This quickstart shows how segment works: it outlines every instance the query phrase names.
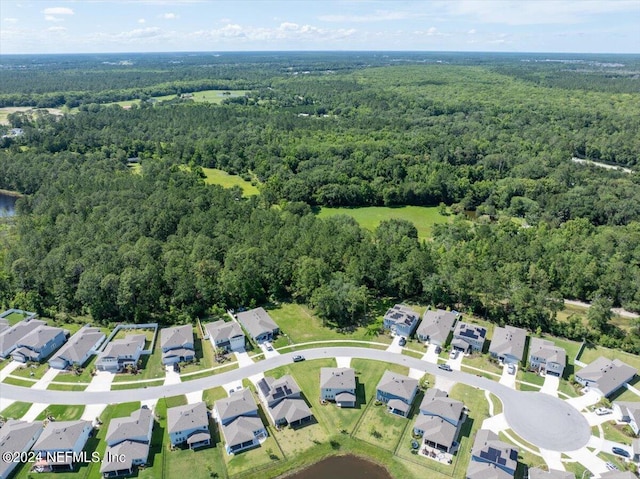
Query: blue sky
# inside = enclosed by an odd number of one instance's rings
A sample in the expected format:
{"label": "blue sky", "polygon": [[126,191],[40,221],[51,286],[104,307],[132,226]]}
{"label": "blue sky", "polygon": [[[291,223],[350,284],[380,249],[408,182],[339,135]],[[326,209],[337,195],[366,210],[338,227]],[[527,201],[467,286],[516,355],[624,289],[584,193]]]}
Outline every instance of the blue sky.
{"label": "blue sky", "polygon": [[96,1],[0,0],[0,53],[83,53],[108,52],[211,51],[313,50],[413,50],[436,51],[516,51],[541,52],[640,53],[640,0],[495,0],[381,1],[349,0],[284,1],[128,0]]}

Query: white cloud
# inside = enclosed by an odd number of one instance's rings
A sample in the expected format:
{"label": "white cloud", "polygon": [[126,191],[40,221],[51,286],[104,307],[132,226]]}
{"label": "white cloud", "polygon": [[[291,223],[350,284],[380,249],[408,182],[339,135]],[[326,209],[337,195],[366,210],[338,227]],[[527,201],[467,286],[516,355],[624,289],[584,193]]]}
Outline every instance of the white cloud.
{"label": "white cloud", "polygon": [[319,20],[329,22],[339,22],[362,23],[387,21],[402,20],[424,16],[424,14],[412,13],[401,11],[394,11],[378,10],[373,13],[365,15],[323,15],[318,17]]}
{"label": "white cloud", "polygon": [[147,21],[143,18],[139,18],[137,22],[140,24],[143,24]]}
{"label": "white cloud", "polygon": [[356,33],[356,29],[325,29],[306,24],[302,25],[291,22],[282,22],[278,27],[272,28],[248,26],[231,23],[217,29],[196,31],[190,35],[194,40],[203,41],[209,40],[214,41],[232,40],[238,42],[290,42],[297,44],[296,42],[335,41],[351,37]]}
{"label": "white cloud", "polygon": [[42,12],[46,15],[74,15],[74,11],[70,8],[64,7],[53,7],[49,8],[45,8]]}
{"label": "white cloud", "polygon": [[3,21],[10,24],[14,24],[18,23],[18,19],[16,18],[4,18]]}
{"label": "white cloud", "polygon": [[179,16],[174,13],[168,12],[170,13],[164,13],[161,17],[167,20],[171,20],[179,18]]}
{"label": "white cloud", "polygon": [[67,28],[60,26],[54,26],[47,28],[48,33],[49,32],[58,33],[63,33],[67,31]]}
{"label": "white cloud", "polygon": [[50,15],[45,15],[45,20],[51,22],[59,22],[64,21],[64,19]]}
{"label": "white cloud", "polygon": [[473,35],[477,33],[476,29],[472,29],[467,32],[469,35]]}

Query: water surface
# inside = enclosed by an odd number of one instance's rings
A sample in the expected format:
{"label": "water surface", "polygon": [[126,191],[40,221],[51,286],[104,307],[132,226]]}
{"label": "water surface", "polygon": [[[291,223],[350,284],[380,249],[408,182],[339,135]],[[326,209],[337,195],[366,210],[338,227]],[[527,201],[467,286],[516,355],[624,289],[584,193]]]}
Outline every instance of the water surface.
{"label": "water surface", "polygon": [[393,479],[391,475],[382,467],[374,463],[352,455],[336,456],[330,457],[312,465],[307,468],[287,477],[287,479],[358,479],[362,478],[371,479]]}

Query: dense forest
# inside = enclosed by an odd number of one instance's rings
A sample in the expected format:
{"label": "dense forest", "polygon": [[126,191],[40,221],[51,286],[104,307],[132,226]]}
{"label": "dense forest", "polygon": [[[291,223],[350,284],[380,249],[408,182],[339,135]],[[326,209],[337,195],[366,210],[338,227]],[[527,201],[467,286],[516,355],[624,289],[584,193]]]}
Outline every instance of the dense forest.
{"label": "dense forest", "polygon": [[[3,239],[0,302],[44,312],[88,313],[100,321],[203,316],[214,307],[237,307],[291,299],[311,305],[322,318],[343,327],[360,321],[378,298],[393,297],[464,308],[500,323],[514,324],[578,339],[586,338],[640,354],[640,324],[629,335],[607,322],[607,311],[614,305],[640,312],[640,174],[575,164],[572,156],[637,168],[640,149],[640,59],[632,56],[556,59],[520,56],[373,54],[252,54],[232,56],[141,55],[123,66],[120,57],[3,57],[2,104],[79,107],[78,111],[59,117],[43,111],[10,113],[10,126],[22,128],[24,135],[4,137],[0,154],[0,188],[23,192],[16,224]],[[403,220],[388,220],[371,233],[346,216],[322,219],[313,214],[315,206],[359,206],[446,205],[453,214],[474,210],[475,221],[460,213],[450,224],[437,225],[430,241],[419,241],[415,226]],[[199,167],[216,167],[259,183],[260,196],[244,198],[240,189],[205,185]],[[182,98],[151,103],[148,97],[206,89],[244,89],[247,95],[227,98],[220,106]],[[588,323],[555,320],[563,298],[596,302]],[[143,100],[130,109],[102,103],[128,98]],[[141,175],[127,168],[127,158],[141,158]]]}

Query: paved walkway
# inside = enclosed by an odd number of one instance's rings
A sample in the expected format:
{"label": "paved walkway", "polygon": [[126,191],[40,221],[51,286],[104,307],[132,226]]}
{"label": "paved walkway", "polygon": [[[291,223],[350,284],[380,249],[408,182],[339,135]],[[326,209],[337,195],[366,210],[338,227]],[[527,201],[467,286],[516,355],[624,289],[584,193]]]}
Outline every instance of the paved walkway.
{"label": "paved walkway", "polygon": [[592,405],[598,403],[602,397],[594,391],[589,391],[584,395],[566,400],[566,402],[575,408],[579,411],[581,411]]}
{"label": "paved walkway", "polygon": [[542,393],[548,394],[558,398],[558,389],[560,382],[560,378],[552,375],[546,375],[544,383],[540,391]]}
{"label": "paved walkway", "polygon": [[8,364],[4,367],[4,368],[0,370],[0,382],[1,382],[14,371],[22,365],[23,364],[17,361],[13,360]]}
{"label": "paved walkway", "polygon": [[46,410],[49,404],[45,403],[34,403],[21,419],[25,421],[32,422],[36,420],[38,416]]}
{"label": "paved walkway", "polygon": [[551,451],[544,449],[540,448],[539,450],[540,454],[547,464],[550,470],[551,469],[562,471],[566,470],[563,462],[562,461],[562,453],[555,451]]}
{"label": "paved walkway", "polygon": [[514,374],[510,374],[508,370],[509,369],[509,365],[505,363],[503,366],[503,370],[499,383],[504,385],[512,389],[516,389],[516,378],[518,369],[517,365],[513,365],[515,369]]}
{"label": "paved walkway", "polygon": [[53,368],[49,368],[42,377],[42,378],[35,383],[32,387],[32,389],[43,390],[47,389],[49,385],[56,377],[61,371],[61,370]]}
{"label": "paved walkway", "polygon": [[504,413],[502,413],[491,417],[484,420],[482,424],[482,429],[488,429],[496,433],[496,434],[509,428],[509,425],[507,421]]}
{"label": "paved walkway", "polygon": [[640,397],[640,390],[639,390],[633,386],[628,383],[625,383],[624,385],[628,390],[632,392],[636,395]]}
{"label": "paved walkway", "polygon": [[[104,371],[96,371],[96,374],[92,378],[91,382],[85,391],[93,391],[97,392],[102,391],[110,391],[111,385],[115,377],[115,374]],[[82,415],[80,419],[90,421],[95,425],[99,417],[107,406],[107,402],[103,403],[86,405]],[[155,406],[157,400],[152,404]]]}

